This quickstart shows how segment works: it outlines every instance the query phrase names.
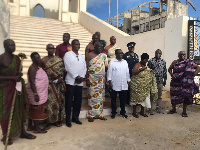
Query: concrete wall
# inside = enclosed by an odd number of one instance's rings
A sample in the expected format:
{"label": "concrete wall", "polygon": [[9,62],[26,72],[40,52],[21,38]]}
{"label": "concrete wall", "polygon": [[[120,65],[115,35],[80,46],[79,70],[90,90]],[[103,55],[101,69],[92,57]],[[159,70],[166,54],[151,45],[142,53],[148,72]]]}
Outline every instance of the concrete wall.
{"label": "concrete wall", "polygon": [[4,52],[3,41],[6,39],[10,37],[10,13],[9,8],[6,7],[2,1],[0,1],[0,54],[2,54]]}
{"label": "concrete wall", "polygon": [[51,0],[51,2],[49,2],[46,0],[13,0],[13,3],[7,2],[10,0],[3,0],[8,6],[10,9],[10,11],[11,15],[28,16],[33,16],[34,14],[34,9],[39,3],[44,8],[45,14],[45,18],[51,18],[60,20],[65,22],[69,22],[78,23],[78,14],[74,14],[76,13],[79,13],[79,10],[85,12],[87,8],[87,0]]}
{"label": "concrete wall", "polygon": [[108,46],[110,44],[109,40],[111,36],[115,36],[117,40],[117,44],[124,52],[128,51],[126,44],[132,41],[136,42],[135,52],[139,54],[140,55],[144,52],[145,52],[149,53],[152,58],[154,56],[154,52],[157,48],[164,49],[164,33],[165,35],[164,28],[163,28],[149,32],[141,33],[143,34],[131,35],[131,36],[107,23],[90,14],[86,12],[81,12],[80,15],[80,24],[83,26],[88,30],[93,33],[94,33],[97,31],[101,32],[101,39],[104,39],[107,43]]}
{"label": "concrete wall", "polygon": [[[188,22],[189,18],[186,16],[182,16],[184,17],[179,17],[175,19],[171,19],[167,21],[166,20],[165,33],[165,46],[164,51],[165,49],[165,54],[164,58],[167,62],[167,67],[168,69],[173,60],[179,59],[178,58],[178,52],[181,51],[185,51],[187,55],[187,46],[188,40],[187,42],[188,36]],[[171,78],[169,74],[168,75],[168,82],[166,86],[166,89],[169,89],[169,82]]]}
{"label": "concrete wall", "polygon": [[[126,47],[124,43],[126,43],[126,38],[124,38],[129,36],[129,35],[122,31],[105,22],[90,14],[86,12],[80,12],[79,21],[79,23],[89,31],[93,33],[95,33],[97,31],[101,32],[101,39],[105,40],[107,43],[108,45],[109,43],[109,39],[111,36],[115,36],[117,40],[117,43],[120,47],[121,45],[122,50],[126,51]],[[122,38],[124,40],[119,40]],[[91,38],[92,40],[92,37]]]}
{"label": "concrete wall", "polygon": [[[116,28],[109,24],[86,12],[81,12],[80,14],[80,18],[79,23],[92,33],[94,33],[97,31],[101,32],[101,39],[107,40],[106,41],[108,46],[109,42],[109,38],[112,36],[115,36],[117,40],[117,45],[119,45],[124,52],[128,51],[127,47],[126,46],[127,43],[132,41],[136,42],[135,52],[140,56],[142,53],[147,52],[150,56],[150,58],[154,57],[156,48],[157,49],[161,49],[163,52],[162,58],[166,59],[167,64],[167,68],[169,67],[173,60],[177,59],[178,57],[178,52],[182,50],[187,51],[187,47],[188,21],[189,18],[185,16],[183,17],[179,17],[175,19],[166,21],[166,25],[165,28],[162,28],[155,30],[134,35],[129,35]],[[163,89],[168,90],[169,90],[169,86],[171,77],[170,77],[168,73],[168,78],[166,87]]]}
{"label": "concrete wall", "polygon": [[168,7],[167,11],[168,19],[172,19],[182,16],[188,16],[188,6],[179,2],[172,0],[168,0]]}

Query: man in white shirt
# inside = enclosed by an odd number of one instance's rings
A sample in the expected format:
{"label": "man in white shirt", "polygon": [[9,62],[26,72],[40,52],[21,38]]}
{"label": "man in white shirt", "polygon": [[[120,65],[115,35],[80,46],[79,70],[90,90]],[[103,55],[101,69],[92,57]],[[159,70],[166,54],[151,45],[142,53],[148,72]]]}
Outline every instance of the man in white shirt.
{"label": "man in white shirt", "polygon": [[72,122],[74,122],[81,125],[83,123],[79,121],[79,116],[81,107],[82,99],[82,93],[83,83],[86,73],[86,64],[84,56],[78,53],[80,46],[79,40],[75,39],[76,40],[73,40],[71,44],[72,46],[72,51],[66,52],[63,61],[64,59],[65,68],[67,72],[67,74],[65,78],[66,86],[65,106],[66,118],[66,125],[67,127],[71,127],[72,126],[70,118],[71,118],[71,110],[72,100],[74,97],[74,102],[72,116]]}
{"label": "man in white shirt", "polygon": [[116,49],[115,52],[116,58],[110,61],[108,68],[107,79],[109,83],[109,86],[111,90],[111,100],[112,112],[111,118],[114,119],[116,114],[117,114],[116,109],[117,111],[116,104],[117,93],[119,93],[120,105],[121,109],[120,114],[122,117],[127,118],[128,116],[126,115],[125,106],[126,101],[127,97],[128,86],[131,80],[130,79],[129,69],[126,60],[122,59],[123,55],[123,53],[121,49]]}

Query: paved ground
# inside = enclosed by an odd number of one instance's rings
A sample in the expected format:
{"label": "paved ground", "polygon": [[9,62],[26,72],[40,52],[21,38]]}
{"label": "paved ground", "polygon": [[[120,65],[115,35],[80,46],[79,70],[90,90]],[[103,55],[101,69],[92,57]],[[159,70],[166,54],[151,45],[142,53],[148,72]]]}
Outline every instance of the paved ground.
{"label": "paved ground", "polygon": [[[33,140],[32,141],[18,138],[14,139],[14,144],[8,147],[8,150],[200,150],[200,121],[199,117],[200,113],[200,106],[193,106],[189,108],[188,114],[189,116],[188,118],[184,118],[180,116],[182,110],[178,108],[178,113],[171,115],[165,113],[164,115],[156,114],[147,118],[141,116],[138,119],[134,118],[129,114],[129,118],[125,119],[119,116],[118,115],[115,119],[111,119],[110,116],[106,116],[107,121],[96,120],[92,123],[90,123],[85,119],[81,119],[84,125],[79,125],[73,124],[72,128],[69,128],[63,125],[63,126],[59,128],[53,127],[49,130],[47,134],[37,135],[37,139]],[[4,145],[0,144],[0,150],[3,150],[3,146]]]}

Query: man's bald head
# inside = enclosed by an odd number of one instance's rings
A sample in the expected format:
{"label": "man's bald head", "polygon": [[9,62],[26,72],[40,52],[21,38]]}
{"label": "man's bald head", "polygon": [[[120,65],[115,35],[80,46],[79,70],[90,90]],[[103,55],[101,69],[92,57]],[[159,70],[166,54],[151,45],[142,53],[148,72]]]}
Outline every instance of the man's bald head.
{"label": "man's bald head", "polygon": [[178,56],[182,54],[185,54],[185,51],[179,51],[178,54]]}
{"label": "man's bald head", "polygon": [[9,45],[10,42],[15,42],[11,39],[8,39],[4,40],[4,41],[3,45],[4,43],[4,48],[8,45]]}
{"label": "man's bald head", "polygon": [[93,34],[92,38],[93,42],[94,45],[95,42],[99,42],[100,40],[99,36],[97,34]]}
{"label": "man's bald head", "polygon": [[99,42],[95,42],[94,45],[94,51],[96,54],[100,54],[103,50],[102,44]]}
{"label": "man's bald head", "polygon": [[8,39],[4,40],[3,46],[4,44],[5,51],[12,53],[15,51],[15,42],[11,39]]}
{"label": "man's bald head", "polygon": [[99,39],[101,35],[99,31],[95,32],[95,35],[96,33],[99,37]]}
{"label": "man's bald head", "polygon": [[52,44],[47,44],[46,49],[47,51],[48,49],[53,47],[54,49],[54,45]]}

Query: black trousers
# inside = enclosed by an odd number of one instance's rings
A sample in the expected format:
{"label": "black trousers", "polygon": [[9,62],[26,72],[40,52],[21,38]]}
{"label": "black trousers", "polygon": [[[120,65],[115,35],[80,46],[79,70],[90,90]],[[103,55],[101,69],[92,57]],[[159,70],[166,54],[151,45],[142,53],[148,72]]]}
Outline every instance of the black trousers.
{"label": "black trousers", "polygon": [[117,114],[116,109],[117,111],[116,103],[117,93],[119,94],[120,104],[121,111],[120,112],[121,115],[125,115],[126,111],[125,110],[125,106],[127,98],[127,91],[125,90],[121,91],[117,91],[111,90],[110,94],[111,96],[111,102],[112,112],[110,113],[115,114]]}
{"label": "black trousers", "polygon": [[130,100],[130,88],[128,88],[127,95],[126,104],[128,104],[129,106]]}
{"label": "black trousers", "polygon": [[79,119],[80,109],[81,111],[82,97],[82,92],[83,86],[74,86],[67,84],[66,85],[65,102],[65,106],[66,118],[66,122],[71,122],[70,117],[71,119],[71,113],[72,101],[74,97],[73,111],[72,114],[72,119],[76,119],[75,120]]}

